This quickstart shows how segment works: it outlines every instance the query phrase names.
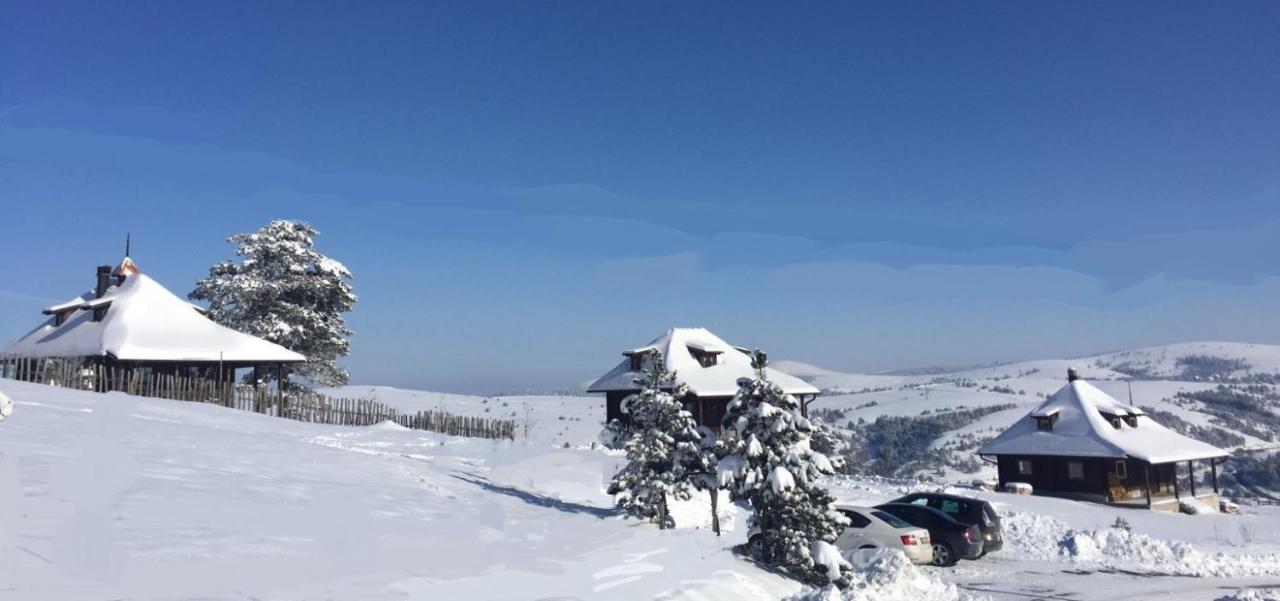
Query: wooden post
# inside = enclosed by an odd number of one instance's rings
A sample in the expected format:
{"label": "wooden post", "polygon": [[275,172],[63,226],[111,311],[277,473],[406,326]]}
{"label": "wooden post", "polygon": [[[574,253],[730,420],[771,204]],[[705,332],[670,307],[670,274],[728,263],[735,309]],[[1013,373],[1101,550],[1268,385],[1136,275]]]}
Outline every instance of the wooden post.
{"label": "wooden post", "polygon": [[1178,483],[1177,474],[1178,468],[1178,464],[1179,463],[1175,462],[1170,464],[1172,468],[1172,477],[1175,495],[1175,499],[1180,500],[1180,491]]}
{"label": "wooden post", "polygon": [[711,497],[712,529],[716,536],[720,536],[721,534],[720,525],[718,517],[718,504],[719,488],[713,487],[709,490]]}
{"label": "wooden post", "polygon": [[1216,467],[1217,461],[1216,459],[1210,459],[1212,481],[1214,493],[1218,495],[1219,491],[1217,472]]}
{"label": "wooden post", "polygon": [[1152,504],[1151,487],[1151,464],[1147,462],[1144,462],[1144,476],[1146,499],[1146,504],[1149,510]]}
{"label": "wooden post", "polygon": [[1193,499],[1196,497],[1196,487],[1193,460],[1187,460],[1189,476],[1190,483],[1191,495]]}

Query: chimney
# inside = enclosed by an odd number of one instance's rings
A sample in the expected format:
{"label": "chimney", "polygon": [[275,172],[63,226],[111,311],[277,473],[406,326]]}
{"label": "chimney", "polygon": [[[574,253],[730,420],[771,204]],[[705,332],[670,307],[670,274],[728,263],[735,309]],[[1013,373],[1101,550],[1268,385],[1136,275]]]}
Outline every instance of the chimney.
{"label": "chimney", "polygon": [[1069,382],[1073,382],[1079,379],[1078,371],[1073,367],[1069,367],[1067,371],[1067,378]]}
{"label": "chimney", "polygon": [[97,267],[96,274],[97,280],[95,292],[95,298],[101,298],[110,286],[111,273],[112,269],[107,265],[102,265]]}

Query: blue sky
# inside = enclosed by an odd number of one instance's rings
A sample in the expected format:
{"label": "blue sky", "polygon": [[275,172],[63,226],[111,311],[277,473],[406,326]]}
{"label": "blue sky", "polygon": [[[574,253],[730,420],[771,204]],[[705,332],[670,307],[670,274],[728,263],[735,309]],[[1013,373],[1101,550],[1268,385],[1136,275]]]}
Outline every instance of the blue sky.
{"label": "blue sky", "polygon": [[706,325],[736,344],[765,347],[778,356],[849,371],[1080,354],[1136,345],[1208,338],[1280,343],[1280,35],[1280,7],[1273,3],[888,3],[881,5],[566,2],[349,4],[175,3],[171,6],[9,3],[0,37],[0,338],[16,337],[36,323],[39,308],[89,286],[93,265],[117,259],[128,231],[141,267],[179,293],[231,249],[223,239],[277,217],[308,220],[321,229],[320,249],[350,265],[362,300],[353,315],[353,382],[481,392],[571,386],[609,369],[621,352],[673,325]]}

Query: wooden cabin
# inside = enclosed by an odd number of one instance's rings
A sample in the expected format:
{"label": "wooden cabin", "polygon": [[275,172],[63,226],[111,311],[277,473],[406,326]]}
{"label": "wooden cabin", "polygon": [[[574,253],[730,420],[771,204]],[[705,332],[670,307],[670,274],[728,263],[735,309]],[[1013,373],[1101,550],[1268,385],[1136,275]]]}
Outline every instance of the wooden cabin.
{"label": "wooden cabin", "polygon": [[105,368],[106,373],[132,373],[172,375],[232,381],[239,368],[284,371],[288,365],[305,362],[304,356],[271,342],[220,325],[207,318],[203,309],[180,298],[143,273],[127,256],[115,269],[105,265],[97,268],[95,288],[69,301],[45,308],[46,321],[0,351],[0,363],[7,363],[9,369],[21,369],[25,360],[59,358],[81,361],[87,369]]}
{"label": "wooden cabin", "polygon": [[[644,380],[643,370],[649,366],[651,353],[656,351],[662,358],[667,369],[675,372],[677,382],[687,385],[689,393],[682,401],[686,410],[691,413],[699,425],[718,431],[728,403],[737,392],[739,379],[756,377],[748,349],[732,346],[705,328],[672,328],[644,346],[623,351],[623,361],[588,387],[589,393],[604,393],[606,400],[606,423],[615,419],[625,422],[628,418],[621,408],[623,399],[641,389],[639,382]],[[766,376],[787,393],[797,397],[804,412],[820,391],[809,383],[773,368],[766,368]]]}
{"label": "wooden cabin", "polygon": [[[1067,385],[978,451],[981,456],[995,459],[1001,488],[1014,481],[1032,485],[1034,493],[1122,505],[1137,505],[1155,509],[1177,511],[1183,501],[1196,499],[1216,511],[1218,507],[1217,466],[1229,456],[1226,451],[1166,429],[1137,408],[1122,403],[1077,376],[1074,370],[1069,371]],[[1209,473],[1209,487],[1197,484],[1197,466]],[[1191,476],[1185,488],[1177,482],[1180,473]]]}

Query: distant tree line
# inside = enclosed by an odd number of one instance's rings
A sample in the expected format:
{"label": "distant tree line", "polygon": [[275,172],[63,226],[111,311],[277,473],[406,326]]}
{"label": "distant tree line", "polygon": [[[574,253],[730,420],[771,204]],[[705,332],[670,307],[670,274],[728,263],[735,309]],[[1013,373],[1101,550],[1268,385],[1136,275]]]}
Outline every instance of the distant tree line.
{"label": "distant tree line", "polygon": [[1177,393],[1172,400],[1177,404],[1184,405],[1196,402],[1200,404],[1196,409],[1211,416],[1211,420],[1214,424],[1253,436],[1266,441],[1276,441],[1276,435],[1280,430],[1280,417],[1272,409],[1280,404],[1280,398],[1269,387],[1261,385],[1237,386],[1219,386],[1210,390]]}
{"label": "distant tree line", "polygon": [[[946,433],[964,427],[989,414],[1014,408],[1014,403],[988,406],[933,412],[927,411],[917,416],[881,416],[869,422],[861,418],[857,421],[848,421],[842,431],[831,433],[832,438],[819,441],[828,452],[838,453],[844,459],[841,471],[852,474],[865,474],[889,477],[905,477],[920,469],[939,469],[948,465],[967,472],[976,472],[981,466],[973,456],[957,457],[956,452],[975,448],[982,443],[975,437],[967,436],[959,445],[948,445],[942,448],[931,448],[934,441]],[[822,418],[843,417],[844,412],[833,411],[822,414]]]}
{"label": "distant tree line", "polygon": [[1202,426],[1188,422],[1172,412],[1160,410],[1150,407],[1140,407],[1144,412],[1155,421],[1169,429],[1194,439],[1216,446],[1225,448],[1236,447],[1245,444],[1246,440],[1243,436],[1215,426]]}

